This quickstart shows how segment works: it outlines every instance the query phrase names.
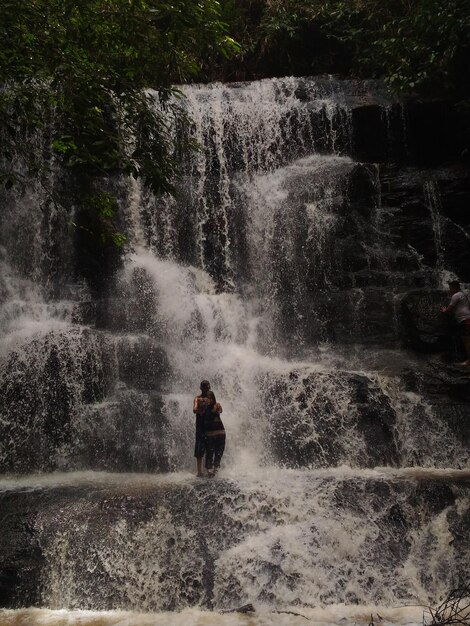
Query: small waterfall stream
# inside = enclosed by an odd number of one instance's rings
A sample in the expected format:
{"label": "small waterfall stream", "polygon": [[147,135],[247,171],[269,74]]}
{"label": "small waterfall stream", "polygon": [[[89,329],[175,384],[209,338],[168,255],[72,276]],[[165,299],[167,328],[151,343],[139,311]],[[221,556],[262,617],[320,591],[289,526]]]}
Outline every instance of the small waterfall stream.
{"label": "small waterfall stream", "polygon": [[[437,183],[425,183],[423,197],[437,259],[427,264],[411,244],[400,247],[391,224],[398,209],[383,204],[380,166],[354,157],[354,108],[371,97],[373,86],[333,80],[287,78],[227,86],[219,84],[183,87],[191,124],[187,131],[201,150],[182,160],[176,197],[155,197],[135,181],[121,181],[123,210],[129,238],[128,252],[107,297],[93,297],[74,269],[70,216],[60,215],[36,186],[2,200],[9,209],[1,216],[0,261],[0,390],[4,400],[0,415],[0,496],[6,504],[14,497],[18,511],[35,511],[28,525],[38,558],[25,564],[10,610],[0,611],[0,624],[301,624],[308,618],[321,623],[370,623],[370,614],[391,623],[420,623],[422,610],[468,573],[469,447],[456,420],[454,424],[400,374],[405,360],[411,370],[420,365],[401,351],[397,304],[412,284],[438,288],[444,263]],[[227,444],[221,474],[213,481],[194,478],[192,399],[202,378],[208,378],[224,409]],[[403,111],[375,87],[387,138]],[[255,617],[216,613],[249,602],[257,607]]]}

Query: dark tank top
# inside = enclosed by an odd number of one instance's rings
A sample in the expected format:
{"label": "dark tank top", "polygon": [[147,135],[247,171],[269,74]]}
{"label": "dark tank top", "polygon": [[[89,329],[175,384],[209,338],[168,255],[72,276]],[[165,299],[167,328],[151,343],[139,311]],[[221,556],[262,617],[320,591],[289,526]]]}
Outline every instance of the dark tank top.
{"label": "dark tank top", "polygon": [[207,406],[204,416],[204,428],[206,437],[221,437],[225,436],[225,430],[219,412],[213,412],[211,408]]}
{"label": "dark tank top", "polygon": [[[200,438],[204,436],[205,432],[205,417],[204,413],[198,413],[200,412],[196,413],[196,436]],[[202,398],[202,394],[197,397]],[[207,411],[207,405],[205,410]]]}

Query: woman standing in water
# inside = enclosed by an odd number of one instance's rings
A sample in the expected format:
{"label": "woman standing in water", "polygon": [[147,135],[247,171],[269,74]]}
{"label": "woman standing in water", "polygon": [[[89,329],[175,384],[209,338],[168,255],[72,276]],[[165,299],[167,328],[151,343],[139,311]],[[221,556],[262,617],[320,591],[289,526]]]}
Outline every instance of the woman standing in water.
{"label": "woman standing in water", "polygon": [[213,477],[220,467],[221,460],[224,452],[226,436],[225,430],[220,415],[222,412],[222,406],[216,400],[215,394],[211,391],[208,391],[206,396],[207,400],[207,406],[204,415],[204,428],[206,444],[206,456],[205,465],[208,476]]}

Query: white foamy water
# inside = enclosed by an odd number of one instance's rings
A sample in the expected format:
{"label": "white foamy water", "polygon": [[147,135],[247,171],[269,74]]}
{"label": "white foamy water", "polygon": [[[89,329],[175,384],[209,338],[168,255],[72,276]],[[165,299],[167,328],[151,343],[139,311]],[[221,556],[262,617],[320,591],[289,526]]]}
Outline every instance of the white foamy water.
{"label": "white foamy water", "polygon": [[[49,475],[0,481],[0,493],[14,492],[58,503],[40,512],[34,525],[48,565],[42,576],[42,604],[56,610],[64,606],[108,609],[111,601],[114,607],[153,612],[187,604],[189,597],[201,609],[209,599],[203,581],[207,558],[212,563],[214,582],[210,602],[215,609],[227,609],[251,602],[262,615],[254,617],[256,625],[274,610],[302,613],[314,621],[347,621],[368,613],[367,604],[376,604],[378,613],[402,624],[403,612],[395,614],[392,608],[411,605],[429,605],[434,597],[441,597],[466,558],[459,548],[449,551],[456,525],[462,523],[470,508],[466,491],[470,478],[469,471],[425,470],[421,468],[354,470],[348,467],[298,471],[267,468],[256,471],[246,465],[237,472],[225,469],[215,481],[197,479],[186,473],[159,475],[85,473]],[[43,612],[44,617],[57,618],[61,613]],[[71,620],[86,614],[67,613]],[[431,579],[423,586],[422,571]],[[437,508],[430,515],[429,506]]]}
{"label": "white foamy water", "polygon": [[299,626],[309,621],[318,626],[334,624],[369,624],[372,618],[375,622],[386,626],[393,624],[415,626],[422,623],[423,607],[405,607],[392,609],[385,607],[369,606],[359,607],[338,605],[323,609],[293,609],[280,614],[260,609],[253,614],[246,615],[234,613],[225,615],[192,609],[188,609],[178,613],[151,614],[116,611],[103,612],[36,609],[25,609],[17,611],[0,610],[0,626],[28,626],[32,624],[39,626],[242,626]]}
{"label": "white foamy water", "polygon": [[[119,473],[82,471],[80,472],[54,472],[22,476],[3,476],[0,481],[0,492],[45,490],[63,487],[93,487],[99,490],[111,490],[125,488],[133,492],[150,488],[162,488],[187,484],[190,479],[194,485],[199,483],[191,472],[172,472],[167,474],[141,473]],[[283,476],[290,477],[292,484],[299,478],[307,480],[322,479],[332,477],[338,480],[361,479],[381,479],[401,481],[420,481],[427,480],[439,482],[470,482],[470,470],[465,470],[411,467],[400,468],[384,467],[369,469],[361,469],[343,466],[336,468],[295,471],[269,467],[259,469],[255,478],[249,469],[239,468],[230,469],[226,468],[220,476],[225,479],[239,481],[241,485],[267,484],[271,483],[273,490]]]}
{"label": "white foamy water", "polygon": [[[215,151],[221,158],[221,176],[226,173],[234,156],[230,139],[236,142],[240,154],[235,153],[243,167],[252,171],[273,169],[286,159],[286,139],[296,147],[297,154],[316,151],[315,123],[321,124],[312,116],[312,112],[323,112],[326,119],[324,131],[331,151],[336,152],[336,135],[340,124],[348,125],[348,114],[343,95],[334,82],[309,83],[303,100],[299,95],[299,82],[294,78],[269,79],[238,85],[210,84],[183,88],[196,129],[196,138],[201,145],[207,145],[208,138],[212,136]],[[195,165],[199,171],[208,167],[203,153]]]}
{"label": "white foamy water", "polygon": [[71,301],[50,302],[45,299],[40,283],[22,277],[5,263],[2,267],[0,278],[0,358],[8,354],[12,349],[25,343],[36,335],[44,334],[52,330],[69,328],[75,303]]}

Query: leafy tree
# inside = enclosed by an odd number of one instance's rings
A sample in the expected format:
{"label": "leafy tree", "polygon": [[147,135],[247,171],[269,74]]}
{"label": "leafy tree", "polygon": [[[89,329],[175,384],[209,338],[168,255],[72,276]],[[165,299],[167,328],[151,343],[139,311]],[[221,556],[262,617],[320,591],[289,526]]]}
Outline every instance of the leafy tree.
{"label": "leafy tree", "polygon": [[[143,91],[149,87],[156,87],[163,108],[173,94],[172,83],[185,81],[197,75],[201,57],[220,52],[227,54],[234,44],[225,34],[224,26],[219,19],[217,0],[174,0],[170,2],[154,0],[6,0],[2,5],[3,20],[0,26],[0,35],[4,44],[0,50],[0,79],[4,82],[13,81],[21,87],[3,95],[3,106],[13,97],[21,112],[30,113],[32,106],[38,111],[37,98],[53,107],[56,130],[50,145],[67,166],[85,165],[107,170],[123,164],[134,174],[143,169],[153,187],[165,186],[166,162],[162,163],[162,173],[147,171],[144,155],[123,152],[121,144],[126,132],[138,129],[144,122],[149,134],[154,133],[158,142],[151,147],[157,153],[145,155],[161,160],[165,152],[164,142],[166,123],[161,114],[155,111],[153,97]],[[41,119],[36,115],[26,120],[29,126],[41,126]]]}
{"label": "leafy tree", "polygon": [[[111,219],[115,211],[109,207],[103,214],[103,195],[90,195],[87,184],[101,176],[118,172],[142,178],[156,192],[170,191],[174,162],[169,122],[172,117],[181,115],[176,91],[171,85],[194,79],[198,74],[203,59],[230,54],[237,45],[227,36],[217,0],[3,0],[0,24],[0,82],[5,86],[0,95],[0,128],[2,132],[2,150],[7,164],[1,176],[8,189],[22,174],[12,168],[11,154],[20,154],[27,169],[27,176],[44,174],[52,159],[81,178],[87,200],[83,206],[94,209],[104,219]],[[43,138],[42,150],[31,150],[30,141],[39,135]],[[116,233],[115,241],[123,242]]]}
{"label": "leafy tree", "polygon": [[350,75],[383,78],[396,90],[438,90],[459,95],[468,95],[470,80],[470,0],[391,0],[387,2],[380,0],[222,0],[223,14],[233,29],[232,33],[242,45],[236,64],[227,63],[228,71],[245,72],[245,76],[295,73],[340,72]]}
{"label": "leafy tree", "polygon": [[326,23],[326,28],[331,28],[335,36],[348,42],[353,52],[354,62],[359,73],[384,78],[394,89],[401,90],[429,89],[450,92],[464,92],[468,86],[468,59],[470,52],[470,0],[397,0],[385,3],[378,0],[330,0],[326,4],[326,11],[330,18]]}
{"label": "leafy tree", "polygon": [[[3,0],[0,24],[0,81],[5,87],[0,93],[0,130],[5,167],[0,175],[7,189],[22,177],[11,155],[20,153],[27,178],[36,174],[40,179],[53,161],[79,177],[83,209],[96,215],[85,228],[100,230],[98,238],[122,243],[122,237],[110,224],[118,208],[114,202],[103,212],[103,199],[110,189],[96,187],[96,180],[118,172],[141,178],[156,192],[171,192],[175,162],[170,125],[172,119],[185,119],[173,85],[201,78],[227,80],[287,74],[337,73],[384,78],[395,90],[441,90],[468,99],[470,80],[470,0],[287,0],[196,0]],[[228,33],[242,44],[239,50]],[[42,137],[39,150],[36,137]]]}

